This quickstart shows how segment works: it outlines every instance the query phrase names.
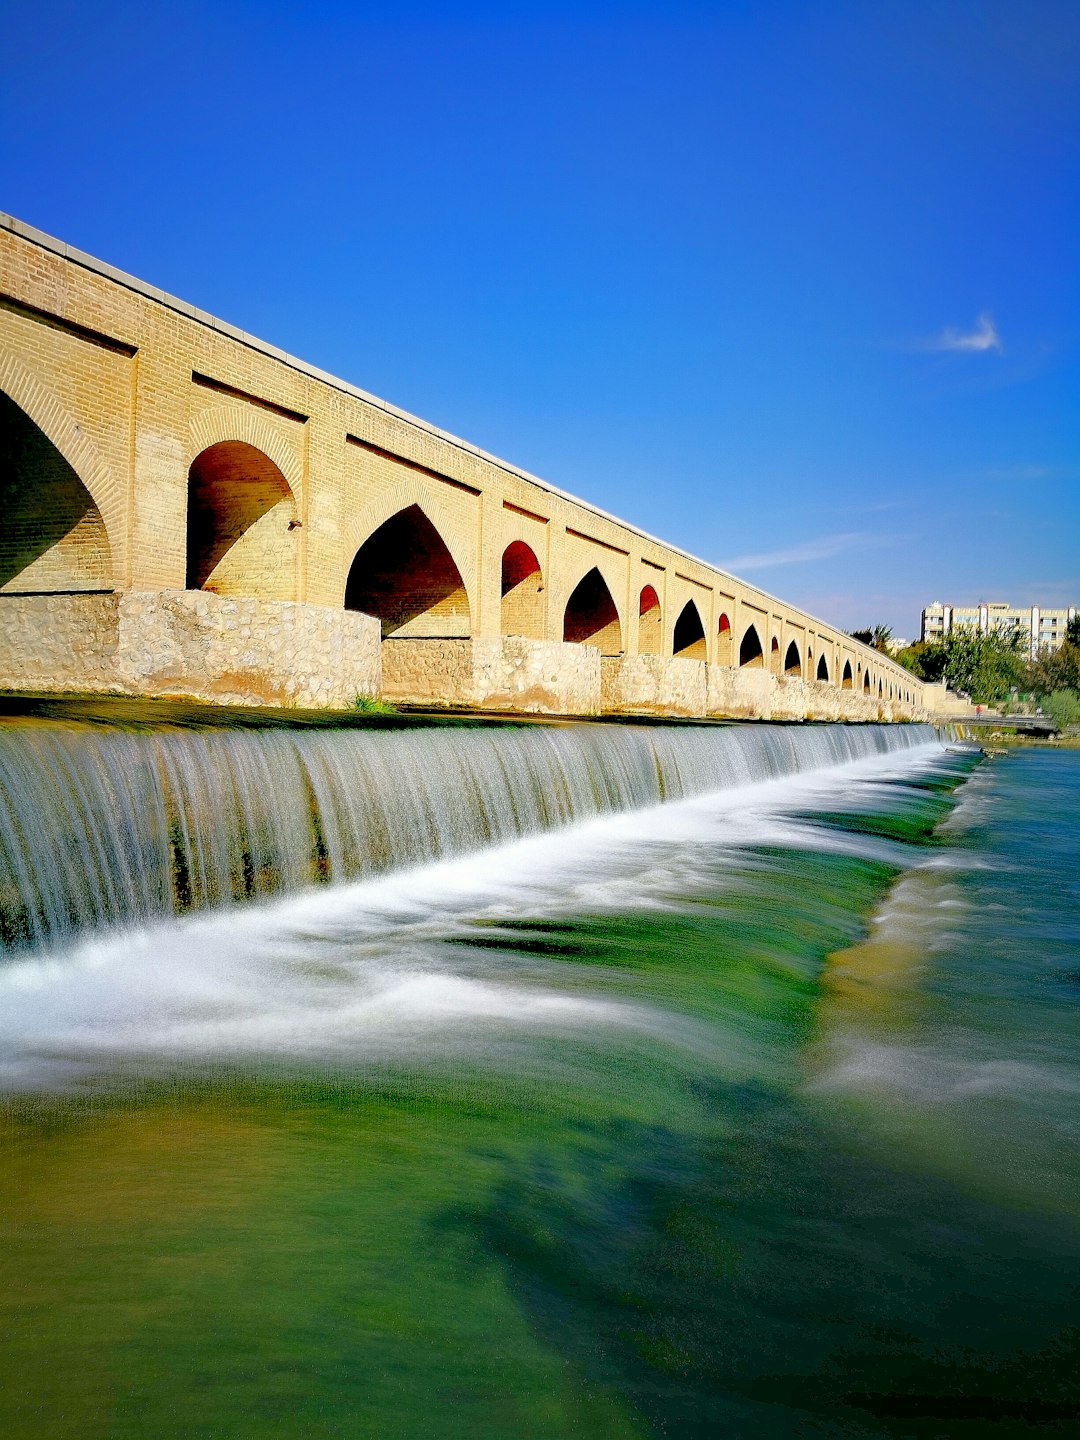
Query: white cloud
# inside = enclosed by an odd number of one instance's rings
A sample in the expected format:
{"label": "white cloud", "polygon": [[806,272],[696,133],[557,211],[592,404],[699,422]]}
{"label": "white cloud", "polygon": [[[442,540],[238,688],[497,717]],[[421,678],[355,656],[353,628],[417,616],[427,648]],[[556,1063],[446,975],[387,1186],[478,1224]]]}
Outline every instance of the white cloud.
{"label": "white cloud", "polygon": [[745,571],[827,559],[861,544],[877,543],[873,538],[859,532],[849,532],[824,537],[768,552],[752,553],[735,557],[722,564],[721,568],[736,574]]}
{"label": "white cloud", "polygon": [[991,351],[1003,352],[1003,343],[989,314],[983,312],[979,317],[975,329],[966,333],[948,326],[931,345],[932,349],[943,351],[975,353]]}

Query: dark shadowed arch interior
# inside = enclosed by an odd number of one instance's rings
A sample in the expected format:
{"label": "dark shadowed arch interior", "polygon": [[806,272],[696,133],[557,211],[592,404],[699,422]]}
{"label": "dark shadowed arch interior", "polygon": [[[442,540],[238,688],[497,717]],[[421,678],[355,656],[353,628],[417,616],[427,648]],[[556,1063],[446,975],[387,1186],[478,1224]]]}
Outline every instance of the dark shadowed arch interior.
{"label": "dark shadowed arch interior", "polygon": [[719,618],[716,653],[716,664],[727,666],[732,665],[732,633],[730,620],[727,614],[722,612]]}
{"label": "dark shadowed arch interior", "polygon": [[829,681],[829,675],[828,667],[825,655],[823,654],[819,657],[816,674],[816,678],[821,681]]}
{"label": "dark shadowed arch interior", "polygon": [[646,585],[641,590],[639,600],[639,623],[638,650],[640,654],[658,655],[662,653],[662,614],[658,593],[652,585]]}
{"label": "dark shadowed arch interior", "polygon": [[869,694],[871,690],[871,681],[869,669],[867,669],[864,675],[863,688],[865,693]]}
{"label": "dark shadowed arch interior", "polygon": [[878,686],[878,694],[880,699],[884,695],[884,688],[882,680],[879,679]]}
{"label": "dark shadowed arch interior", "polygon": [[849,689],[853,688],[853,683],[852,668],[849,660],[846,660],[843,668],[841,686],[842,689]]}
{"label": "dark shadowed arch interior", "polygon": [[683,608],[676,621],[673,639],[673,655],[677,658],[707,660],[707,644],[704,629],[699,610],[694,600],[689,600]]}
{"label": "dark shadowed arch interior", "polygon": [[61,593],[109,590],[113,585],[111,549],[103,518],[88,489],[58,449],[13,400],[0,392],[0,565],[0,589],[12,593],[42,592]]}
{"label": "dark shadowed arch interior", "polygon": [[784,664],[784,671],[786,675],[797,676],[802,674],[802,666],[799,648],[796,642],[792,641],[786,649]]}
{"label": "dark shadowed arch interior", "polygon": [[188,483],[186,588],[204,589],[225,595],[244,595],[265,599],[292,600],[296,598],[297,518],[293,494],[279,467],[261,451],[245,442],[223,441],[204,449],[190,466]]}
{"label": "dark shadowed arch interior", "polygon": [[565,642],[586,644],[600,648],[602,655],[619,655],[623,649],[620,623],[617,608],[610,591],[600,571],[594,567],[580,581],[569,598],[564,615],[563,638]]}
{"label": "dark shadowed arch interior", "polygon": [[462,638],[471,635],[470,605],[460,571],[435,527],[418,505],[412,505],[385,521],[359,548],[349,570],[344,607],[377,617],[381,621],[383,636],[397,635],[402,638]]}
{"label": "dark shadowed arch interior", "polygon": [[761,641],[755,626],[751,624],[745,632],[740,646],[739,661],[740,667],[749,668],[762,668],[764,664],[764,657]]}
{"label": "dark shadowed arch interior", "polygon": [[511,543],[503,552],[501,586],[501,622],[503,634],[536,639],[544,639],[544,617],[543,582],[540,564],[533,550],[524,542],[519,540]]}

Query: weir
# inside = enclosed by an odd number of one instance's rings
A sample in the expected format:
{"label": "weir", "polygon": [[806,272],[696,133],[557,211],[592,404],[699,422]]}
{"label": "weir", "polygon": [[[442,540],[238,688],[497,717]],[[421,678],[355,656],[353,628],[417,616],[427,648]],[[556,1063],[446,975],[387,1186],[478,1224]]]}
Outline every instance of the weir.
{"label": "weir", "polygon": [[165,730],[137,732],[36,722],[0,728],[0,941],[6,950],[40,948],[88,929],[271,895],[323,882],[339,883],[571,824],[600,814],[628,810],[927,744],[935,735],[928,725],[725,726],[519,725],[337,730]]}

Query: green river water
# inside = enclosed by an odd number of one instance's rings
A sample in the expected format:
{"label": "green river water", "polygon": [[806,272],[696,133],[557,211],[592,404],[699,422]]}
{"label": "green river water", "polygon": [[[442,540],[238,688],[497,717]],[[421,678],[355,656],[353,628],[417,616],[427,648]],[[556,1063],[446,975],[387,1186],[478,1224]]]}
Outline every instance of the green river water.
{"label": "green river water", "polygon": [[313,1437],[980,1436],[1080,1434],[1080,1121],[1080,754],[1028,750],[997,764],[929,745],[576,823],[351,883],[133,927],[10,958],[0,982],[0,1273],[0,1437],[33,1437]]}

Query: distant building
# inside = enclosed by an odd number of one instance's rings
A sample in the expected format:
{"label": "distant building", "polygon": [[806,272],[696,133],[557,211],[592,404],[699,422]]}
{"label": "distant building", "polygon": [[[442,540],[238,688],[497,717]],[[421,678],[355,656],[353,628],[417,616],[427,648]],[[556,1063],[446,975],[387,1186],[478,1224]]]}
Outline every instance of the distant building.
{"label": "distant building", "polygon": [[924,643],[939,643],[954,628],[969,628],[985,634],[992,630],[1007,631],[1018,628],[1031,658],[1040,652],[1055,652],[1064,641],[1067,624],[1077,615],[1077,607],[1046,608],[1038,606],[1015,608],[1003,602],[983,603],[973,606],[953,606],[935,602],[922,611],[921,638]]}

